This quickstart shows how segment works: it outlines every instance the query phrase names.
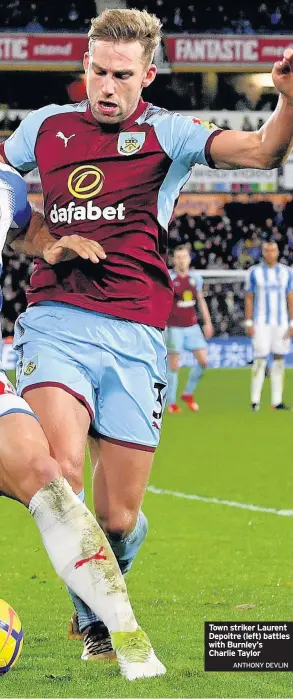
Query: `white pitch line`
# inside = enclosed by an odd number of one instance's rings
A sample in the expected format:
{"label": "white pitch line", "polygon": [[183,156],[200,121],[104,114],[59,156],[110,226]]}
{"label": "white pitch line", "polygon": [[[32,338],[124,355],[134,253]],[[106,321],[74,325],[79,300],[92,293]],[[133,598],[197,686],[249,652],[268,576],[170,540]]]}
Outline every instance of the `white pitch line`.
{"label": "white pitch line", "polygon": [[184,499],[204,502],[210,504],[224,505],[230,507],[259,512],[268,513],[281,516],[293,517],[293,510],[278,510],[274,508],[269,508],[251,504],[219,499],[215,498],[211,498],[194,494],[190,494],[164,489],[160,489],[150,485],[147,487],[147,491],[159,495],[168,495],[179,498]]}

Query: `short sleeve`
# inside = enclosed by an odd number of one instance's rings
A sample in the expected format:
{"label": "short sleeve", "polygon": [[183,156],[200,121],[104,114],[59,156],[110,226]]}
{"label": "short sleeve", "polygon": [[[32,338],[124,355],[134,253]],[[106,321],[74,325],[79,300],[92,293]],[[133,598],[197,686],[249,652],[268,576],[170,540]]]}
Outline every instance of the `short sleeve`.
{"label": "short sleeve", "polygon": [[37,134],[35,131],[35,112],[32,112],[25,117],[12,135],[4,142],[4,155],[10,165],[24,172],[28,172],[36,167],[34,151]]}
{"label": "short sleeve", "polygon": [[197,292],[201,292],[203,288],[203,277],[199,274],[196,273],[191,275],[195,283],[196,288]]}
{"label": "short sleeve", "polygon": [[74,105],[68,105],[60,106],[53,104],[31,112],[24,118],[19,126],[11,136],[5,141],[3,149],[3,154],[6,161],[11,165],[24,173],[33,170],[37,165],[35,157],[35,148],[38,135],[41,126],[46,119],[56,114],[70,111],[74,111]]}
{"label": "short sleeve", "polygon": [[169,114],[160,120],[159,118],[154,125],[157,137],[162,147],[173,161],[179,161],[184,164],[187,170],[196,164],[214,166],[213,162],[210,156],[210,148],[213,138],[222,131],[216,125],[204,120],[204,121],[197,118],[187,117],[180,114]]}
{"label": "short sleeve", "polygon": [[256,278],[255,271],[254,267],[250,269],[248,273],[245,285],[245,291],[248,292],[253,292],[254,294],[256,287]]}
{"label": "short sleeve", "polygon": [[0,245],[2,250],[9,228],[14,224],[15,227],[22,228],[28,224],[31,214],[31,208],[27,198],[27,187],[26,183],[20,175],[10,167],[0,163]]}

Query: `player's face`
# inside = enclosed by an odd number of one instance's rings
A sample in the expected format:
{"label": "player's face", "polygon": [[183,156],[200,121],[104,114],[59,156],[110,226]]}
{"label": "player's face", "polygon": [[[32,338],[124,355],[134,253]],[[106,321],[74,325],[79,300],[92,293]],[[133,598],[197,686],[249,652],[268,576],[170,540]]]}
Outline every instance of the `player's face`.
{"label": "player's face", "polygon": [[85,54],[84,63],[86,78],[87,93],[93,115],[100,123],[111,124],[119,123],[127,118],[135,111],[143,88],[151,84],[156,75],[156,65],[146,66],[143,60],[143,48],[138,41],[124,42],[112,42],[96,40],[90,52]]}
{"label": "player's face", "polygon": [[263,252],[263,256],[265,260],[265,262],[269,265],[275,265],[278,259],[279,255],[279,250],[277,245],[271,245],[269,244],[264,247]]}
{"label": "player's face", "polygon": [[187,272],[189,268],[191,259],[188,250],[178,250],[178,251],[174,253],[174,265],[176,269],[177,270],[182,273]]}

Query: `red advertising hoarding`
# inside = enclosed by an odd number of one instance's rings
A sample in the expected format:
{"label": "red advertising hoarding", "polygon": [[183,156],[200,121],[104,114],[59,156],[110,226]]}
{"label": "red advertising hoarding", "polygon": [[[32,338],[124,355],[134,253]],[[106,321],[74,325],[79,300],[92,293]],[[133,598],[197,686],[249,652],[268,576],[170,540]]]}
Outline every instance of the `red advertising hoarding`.
{"label": "red advertising hoarding", "polygon": [[59,65],[69,64],[71,68],[78,67],[80,68],[83,55],[87,47],[88,38],[86,34],[30,34],[20,33],[14,34],[0,33],[0,69],[10,68],[19,69],[30,67],[37,67],[41,64],[56,66]]}
{"label": "red advertising hoarding", "polygon": [[[270,68],[273,62],[281,58],[286,47],[293,44],[293,36],[280,36],[270,35],[266,36],[246,35],[190,35],[180,34],[164,36],[164,40],[168,59],[174,70],[201,70],[209,68],[239,70]],[[45,66],[54,69],[61,69],[67,67],[72,70],[80,69],[83,54],[87,47],[87,34],[56,33],[50,34],[0,33],[0,69],[38,69]]]}
{"label": "red advertising hoarding", "polygon": [[252,35],[247,36],[237,35],[189,35],[181,34],[165,36],[164,40],[168,59],[174,69],[188,70],[201,69],[208,67],[236,69],[262,69],[270,68],[274,62],[282,57],[285,48],[293,44],[293,36],[277,35],[260,36]]}

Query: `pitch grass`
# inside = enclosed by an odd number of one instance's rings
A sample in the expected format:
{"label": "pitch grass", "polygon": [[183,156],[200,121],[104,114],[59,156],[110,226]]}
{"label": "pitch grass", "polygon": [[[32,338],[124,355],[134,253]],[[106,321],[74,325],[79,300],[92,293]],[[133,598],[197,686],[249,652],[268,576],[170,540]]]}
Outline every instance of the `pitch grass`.
{"label": "pitch grass", "polygon": [[[116,666],[80,662],[81,643],[66,641],[66,624],[71,612],[71,604],[62,584],[50,565],[33,521],[22,506],[2,498],[0,513],[1,537],[1,596],[13,605],[22,619],[25,635],[23,654],[15,669],[0,679],[0,697],[165,697],[292,697],[292,674],[280,672],[205,673],[203,667],[203,621],[292,621],[292,518],[179,499],[169,496],[146,493],[144,506],[150,525],[148,537],[128,578],[128,587],[138,620],[151,637],[155,649],[167,668],[167,675],[161,678],[130,683],[121,679]],[[262,410],[258,413],[250,413],[248,397],[249,372],[245,370],[210,370],[202,382],[197,395],[201,410],[199,414],[191,414],[184,405],[182,415],[165,415],[161,445],[156,456],[151,481],[157,487],[282,509],[292,509],[292,443],[289,432],[292,427],[291,414],[273,412],[269,407],[269,383],[266,379]],[[292,373],[287,372],[285,396],[289,403],[292,390]],[[87,467],[86,480],[88,498],[90,502],[90,475]],[[249,605],[247,609],[236,608],[242,604]]]}

